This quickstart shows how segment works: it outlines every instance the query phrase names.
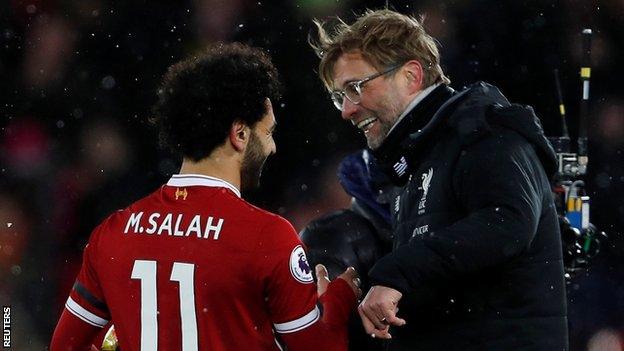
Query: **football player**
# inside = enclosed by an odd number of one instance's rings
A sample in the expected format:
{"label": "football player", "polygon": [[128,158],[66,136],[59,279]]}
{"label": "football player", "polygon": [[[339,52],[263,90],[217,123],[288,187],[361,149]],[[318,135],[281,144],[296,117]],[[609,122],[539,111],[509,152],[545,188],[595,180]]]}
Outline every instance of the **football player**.
{"label": "football player", "polygon": [[317,267],[319,286],[317,291],[304,248],[290,223],[281,217],[251,205],[241,198],[241,190],[257,186],[265,160],[277,150],[272,136],[277,125],[271,103],[279,97],[277,72],[267,55],[258,49],[239,44],[217,44],[203,53],[172,66],[165,76],[154,111],[154,121],[160,130],[162,143],[182,156],[183,162],[179,173],[150,195],[111,215],[93,231],[83,255],[83,264],[52,338],[51,351],[89,349],[95,335],[112,320],[120,348],[125,351],[184,350],[281,350],[280,341],[291,350],[347,350],[347,320],[360,294],[359,281],[353,268],[347,269],[339,278],[329,283],[324,267]]}

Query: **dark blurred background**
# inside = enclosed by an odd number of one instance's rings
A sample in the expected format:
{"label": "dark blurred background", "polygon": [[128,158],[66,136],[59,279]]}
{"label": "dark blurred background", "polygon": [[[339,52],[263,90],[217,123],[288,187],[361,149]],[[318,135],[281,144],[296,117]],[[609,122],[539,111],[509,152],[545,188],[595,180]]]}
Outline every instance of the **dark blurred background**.
{"label": "dark blurred background", "polygon": [[[154,190],[178,169],[179,160],[158,149],[156,133],[147,123],[159,80],[169,65],[215,41],[242,41],[269,50],[282,75],[286,90],[282,100],[274,104],[279,126],[276,136],[278,154],[267,163],[261,191],[246,196],[254,203],[287,217],[299,230],[311,219],[332,210],[349,206],[349,199],[336,180],[336,165],[343,156],[364,146],[364,138],[351,126],[340,119],[316,75],[317,59],[307,44],[308,34],[313,33],[312,18],[327,19],[338,15],[349,22],[366,8],[384,8],[386,1],[329,0],[182,0],[178,1],[46,0],[1,0],[0,11],[0,303],[12,306],[13,345],[16,350],[44,350],[80,265],[81,253],[91,230],[107,215]],[[497,85],[513,101],[535,106],[549,135],[559,135],[560,127],[552,70],[559,68],[571,130],[575,130],[581,87],[579,79],[581,28],[594,29],[591,87],[590,162],[587,186],[592,199],[592,222],[611,236],[590,269],[569,285],[570,350],[623,350],[624,330],[624,220],[624,97],[622,84],[624,48],[624,2],[620,0],[590,1],[567,0],[521,1],[449,0],[391,1],[390,7],[404,13],[426,15],[425,27],[440,43],[444,69],[456,89],[480,79]]]}

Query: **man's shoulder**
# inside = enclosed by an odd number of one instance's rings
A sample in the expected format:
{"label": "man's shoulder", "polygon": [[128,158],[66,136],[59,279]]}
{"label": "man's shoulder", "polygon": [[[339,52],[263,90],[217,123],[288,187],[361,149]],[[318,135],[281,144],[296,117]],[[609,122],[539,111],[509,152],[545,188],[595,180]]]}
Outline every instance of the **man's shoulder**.
{"label": "man's shoulder", "polygon": [[281,247],[289,247],[293,245],[300,244],[300,240],[294,227],[287,219],[279,215],[258,207],[247,202],[245,200],[239,199],[241,203],[241,220],[246,226],[250,228],[247,239],[252,242],[256,243],[256,248],[260,250],[272,250]]}
{"label": "man's shoulder", "polygon": [[282,240],[290,241],[295,238],[298,242],[298,236],[296,231],[292,224],[286,219],[276,214],[264,210],[263,221],[263,226],[259,233],[263,237],[262,241],[270,241],[277,245],[279,245]]}
{"label": "man's shoulder", "polygon": [[243,199],[236,197],[232,197],[230,206],[232,210],[242,222],[250,223],[256,229],[262,230],[266,227],[273,228],[271,229],[279,228],[288,230],[293,228],[289,221],[279,215],[250,203]]}
{"label": "man's shoulder", "polygon": [[461,143],[465,145],[470,144],[482,138],[490,133],[492,128],[490,124],[489,117],[493,106],[510,106],[509,102],[497,87],[484,82],[477,82],[463,89],[450,100],[442,109],[448,117],[446,123],[455,133]]}

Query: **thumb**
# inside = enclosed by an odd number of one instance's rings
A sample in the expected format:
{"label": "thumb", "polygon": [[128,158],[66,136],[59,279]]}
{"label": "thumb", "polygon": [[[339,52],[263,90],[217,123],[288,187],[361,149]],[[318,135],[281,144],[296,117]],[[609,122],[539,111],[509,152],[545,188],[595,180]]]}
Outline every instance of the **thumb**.
{"label": "thumb", "polygon": [[317,280],[317,292],[319,296],[325,293],[326,290],[330,281],[328,277],[328,273],[327,270],[324,265],[320,264],[315,265],[315,269]]}

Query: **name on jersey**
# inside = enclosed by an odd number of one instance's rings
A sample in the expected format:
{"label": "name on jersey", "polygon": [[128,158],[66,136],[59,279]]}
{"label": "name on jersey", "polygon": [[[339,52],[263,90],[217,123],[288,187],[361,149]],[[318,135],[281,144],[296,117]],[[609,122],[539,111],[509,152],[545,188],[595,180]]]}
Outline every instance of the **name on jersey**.
{"label": "name on jersey", "polygon": [[163,213],[152,213],[147,215],[142,212],[131,213],[124,230],[124,234],[130,233],[156,235],[164,235],[184,237],[194,236],[198,238],[218,240],[225,219],[210,216],[204,217],[195,214],[188,222],[188,216],[181,214]]}

